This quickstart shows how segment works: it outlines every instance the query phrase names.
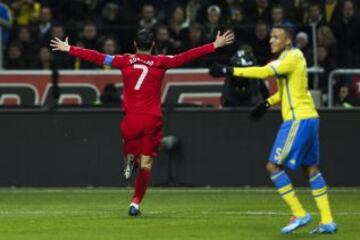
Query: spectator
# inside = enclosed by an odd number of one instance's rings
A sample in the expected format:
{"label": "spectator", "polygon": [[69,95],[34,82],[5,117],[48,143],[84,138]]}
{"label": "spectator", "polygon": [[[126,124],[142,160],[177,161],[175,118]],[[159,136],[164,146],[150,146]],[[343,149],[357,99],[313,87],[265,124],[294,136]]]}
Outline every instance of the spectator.
{"label": "spectator", "polygon": [[330,27],[329,27],[325,25],[320,27],[317,30],[317,36],[318,46],[326,47],[325,48],[330,58],[331,57],[332,58],[337,56],[338,52],[338,48],[336,44],[337,43],[334,35]]}
{"label": "spectator", "polygon": [[37,46],[33,39],[31,35],[30,28],[28,27],[22,27],[18,28],[17,36],[17,40],[18,40],[22,47],[22,56],[29,66],[34,56],[36,56],[37,50]]}
{"label": "spectator", "polygon": [[22,47],[20,43],[16,42],[11,42],[8,47],[7,52],[6,60],[4,65],[5,69],[27,69],[27,65],[22,55]]}
{"label": "spectator", "polygon": [[248,26],[250,24],[247,20],[245,16],[241,7],[237,6],[232,8],[230,18],[229,25],[233,27],[237,41],[243,43],[248,43],[249,41],[249,37],[252,32],[252,28]]}
{"label": "spectator", "polygon": [[117,4],[112,2],[108,2],[103,8],[102,7],[100,24],[102,28],[102,31],[103,35],[107,36],[113,34],[113,32],[118,30],[119,29],[115,29],[121,24],[120,17],[120,6]]}
{"label": "spectator", "polygon": [[99,41],[101,41],[101,39],[98,35],[97,28],[94,22],[88,22],[84,24],[82,34],[81,41],[83,44],[85,48],[89,49],[100,50],[100,45]]}
{"label": "spectator", "polygon": [[221,9],[216,5],[212,5],[208,7],[207,12],[207,20],[205,24],[205,30],[204,32],[205,42],[208,42],[215,37],[218,31],[220,30],[221,26],[221,21],[220,23],[221,17]]}
{"label": "spectator", "polygon": [[284,25],[291,29],[294,34],[295,31],[295,27],[293,23],[285,19],[285,9],[280,5],[274,5],[271,10],[271,14],[272,26],[280,25]]}
{"label": "spectator", "polygon": [[[269,2],[268,0],[256,0],[256,2],[252,7],[248,15],[252,17],[252,21],[255,22],[256,22],[260,20],[267,22],[271,22],[271,14]],[[254,2],[255,2],[255,1],[251,1]]]}
{"label": "spectator", "polygon": [[31,63],[31,68],[34,69],[50,70],[54,68],[52,53],[48,47],[43,46],[43,47],[40,48],[36,61],[32,64]]}
{"label": "spectator", "polygon": [[[67,55],[69,54],[61,53],[57,53],[59,54],[55,54],[53,57],[54,66],[61,69],[72,69],[74,60]],[[50,38],[52,39],[56,37],[60,39],[65,39],[65,31],[63,26],[58,24],[53,24],[51,28],[50,34]]]}
{"label": "spectator", "polygon": [[[200,45],[204,44],[202,27],[197,23],[194,23],[193,25],[189,27],[188,31],[188,35],[182,47],[183,49],[180,51],[185,51],[194,47],[200,46]],[[206,66],[206,58],[200,58],[185,65],[186,68],[197,68]]]}
{"label": "spectator", "polygon": [[170,22],[169,20],[170,31],[170,35],[173,40],[173,44],[176,49],[180,49],[181,45],[184,40],[186,35],[185,30],[188,26],[186,22],[185,21],[184,10],[181,6],[177,6],[179,7],[176,7],[171,15]]}
{"label": "spectator", "polygon": [[65,37],[65,31],[63,26],[61,25],[55,24],[57,25],[52,25],[50,33],[50,38],[54,38],[56,37],[62,39]]}
{"label": "spectator", "polygon": [[[102,44],[102,51],[104,54],[115,55],[118,53],[118,46],[117,46],[115,38],[111,37],[106,37],[108,38],[105,38]],[[111,68],[110,66],[106,65],[105,64],[102,68],[105,70],[110,70]]]}
{"label": "spectator", "polygon": [[189,2],[185,5],[186,19],[186,24],[190,26],[196,22],[201,22],[202,24],[202,19],[205,18],[206,14],[206,9],[209,4],[207,0],[189,0]]}
{"label": "spectator", "polygon": [[322,14],[322,12],[319,4],[314,2],[309,6],[306,19],[305,20],[305,24],[312,25],[310,24],[314,24],[318,27],[325,25],[326,25],[326,22]]}
{"label": "spectator", "polygon": [[339,106],[341,106],[345,108],[351,108],[355,106],[359,106],[359,100],[355,98],[350,85],[345,84],[341,86],[338,95],[338,101],[336,105]]}
{"label": "spectator", "polygon": [[99,26],[102,26],[99,30],[103,36],[108,37],[115,37],[118,42],[121,42],[121,49],[127,52],[131,51],[132,47],[133,47],[133,43],[132,39],[136,32],[136,28],[129,28],[129,26],[136,26],[137,23],[134,15],[130,16],[131,12],[118,2],[115,2],[110,1],[104,5],[100,11],[101,17],[99,20]]}
{"label": "spectator", "polygon": [[175,53],[175,46],[173,43],[174,41],[170,38],[170,34],[168,28],[165,26],[159,26],[156,31],[155,37],[156,41],[154,49],[154,54],[160,54],[167,55],[167,54],[171,55]]}
{"label": "spectator", "polygon": [[154,0],[152,1],[151,1],[154,7],[157,11],[156,18],[159,23],[166,24],[173,14],[175,7],[176,9],[179,5],[178,1],[176,0]]}
{"label": "spectator", "polygon": [[331,29],[331,28],[325,25],[320,27],[317,30],[317,37],[318,45],[323,46],[326,48],[330,49],[331,48],[335,48],[336,42],[336,40],[334,34]]}
{"label": "spectator", "polygon": [[322,91],[322,93],[327,93],[328,91],[328,77],[330,72],[335,69],[336,65],[336,61],[334,57],[333,57],[329,54],[329,50],[325,47],[323,46],[319,46],[317,50],[318,58],[318,65],[324,69],[324,73],[323,73],[319,75],[319,87]]}
{"label": "spectator", "polygon": [[111,55],[114,55],[118,53],[118,46],[116,42],[115,38],[111,37],[106,37],[108,38],[105,38],[102,44],[102,49],[103,53]]}
{"label": "spectator", "polygon": [[253,50],[255,57],[258,61],[259,66],[260,65],[265,65],[269,61],[271,57],[270,46],[269,39],[270,41],[268,25],[263,21],[259,21],[256,25],[255,29],[255,33],[251,42],[251,46]]}
{"label": "spectator", "polygon": [[[80,28],[86,21],[94,21],[96,12],[96,9],[98,5],[99,0],[68,0],[63,7],[64,7],[59,13],[59,14],[64,15],[63,22],[64,25],[70,27]],[[65,0],[60,0],[62,1],[58,1],[56,2],[61,2]]]}
{"label": "spectator", "polygon": [[287,9],[288,9],[288,15],[286,16],[290,17],[291,15],[291,19],[296,23],[298,29],[299,28],[304,28],[300,25],[302,25],[306,22],[308,18],[309,2],[308,0],[295,0],[291,1],[287,0],[280,0],[279,3]]}
{"label": "spectator", "polygon": [[11,6],[13,10],[14,14],[15,22],[17,25],[24,26],[28,26],[31,24],[36,23],[40,16],[41,10],[41,5],[39,2],[32,0],[15,0],[12,4]]}
{"label": "spectator", "polygon": [[155,29],[157,23],[158,23],[155,17],[155,11],[154,6],[150,4],[145,4],[147,5],[144,5],[141,12],[141,16],[139,22],[139,26],[140,28]]}
{"label": "spectator", "polygon": [[46,44],[50,41],[50,34],[52,26],[52,11],[50,7],[46,6],[45,6],[41,9],[40,20],[36,27],[37,36],[37,40],[41,42],[41,43],[45,45]]}
{"label": "spectator", "polygon": [[309,38],[306,32],[299,32],[296,36],[295,43],[296,41],[296,48],[300,49],[303,53],[307,62],[307,66],[312,66],[313,64],[313,55],[310,47],[309,46]]}
{"label": "spectator", "polygon": [[234,0],[225,0],[218,3],[219,7],[223,10],[224,20],[225,22],[229,22],[231,21],[231,17],[233,13],[233,11],[237,10],[241,5],[238,1]]}
{"label": "spectator", "polygon": [[343,1],[342,12],[342,16],[340,20],[334,22],[333,27],[334,33],[338,42],[338,47],[339,51],[338,58],[341,67],[358,67],[360,63],[360,48],[359,44],[360,34],[360,25],[358,20],[355,15],[355,10],[353,2],[349,0]]}
{"label": "spectator", "polygon": [[[10,37],[9,30],[11,28],[12,24],[12,13],[8,5],[0,1],[0,31],[2,31],[2,39],[3,48],[6,48],[7,45]],[[0,49],[1,52],[3,50],[1,49]]]}
{"label": "spectator", "polygon": [[325,14],[326,22],[329,24],[331,24],[338,19],[341,18],[341,6],[340,1],[336,0],[326,0],[324,4]]}

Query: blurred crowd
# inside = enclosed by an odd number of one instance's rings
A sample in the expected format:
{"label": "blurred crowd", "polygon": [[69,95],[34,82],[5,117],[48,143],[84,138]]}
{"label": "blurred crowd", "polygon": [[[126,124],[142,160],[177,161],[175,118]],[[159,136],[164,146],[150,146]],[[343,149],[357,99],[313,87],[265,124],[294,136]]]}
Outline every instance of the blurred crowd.
{"label": "blurred crowd", "polygon": [[213,41],[218,30],[231,29],[235,31],[237,40],[234,45],[209,58],[204,58],[188,64],[189,68],[207,67],[217,62],[226,63],[237,49],[245,46],[252,49],[259,65],[265,64],[272,58],[269,45],[269,33],[273,25],[281,24],[289,26],[294,32],[295,46],[301,49],[306,57],[308,66],[312,66],[314,62],[312,45],[313,37],[311,25],[315,23],[316,29],[318,64],[325,69],[326,74],[320,75],[320,88],[326,88],[328,74],[332,69],[342,67],[352,68],[360,66],[360,25],[358,8],[360,0],[217,0],[62,0],[0,0],[0,26],[2,34],[4,69],[50,69],[54,67],[65,69],[93,69],[99,67],[76,59],[71,59],[65,54],[53,54],[48,47],[49,39],[56,37],[63,39],[68,35],[71,44],[101,51],[110,54],[133,52],[133,37],[139,27],[153,29],[157,44],[153,50],[154,54],[174,54],[208,42]]}

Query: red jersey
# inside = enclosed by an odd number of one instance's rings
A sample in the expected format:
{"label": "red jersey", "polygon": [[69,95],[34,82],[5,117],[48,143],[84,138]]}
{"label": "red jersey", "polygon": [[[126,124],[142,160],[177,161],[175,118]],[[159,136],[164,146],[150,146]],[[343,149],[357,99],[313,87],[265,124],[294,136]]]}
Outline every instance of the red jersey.
{"label": "red jersey", "polygon": [[148,114],[157,116],[161,116],[161,86],[164,75],[167,69],[181,66],[197,58],[211,53],[215,51],[213,43],[210,43],[197,48],[194,48],[182,53],[173,56],[167,55],[160,55],[156,56],[147,54],[128,54],[111,56],[92,50],[71,46],[69,52],[70,55],[101,65],[108,65],[121,70],[123,77],[123,82],[124,86],[123,91],[123,109],[125,113]]}

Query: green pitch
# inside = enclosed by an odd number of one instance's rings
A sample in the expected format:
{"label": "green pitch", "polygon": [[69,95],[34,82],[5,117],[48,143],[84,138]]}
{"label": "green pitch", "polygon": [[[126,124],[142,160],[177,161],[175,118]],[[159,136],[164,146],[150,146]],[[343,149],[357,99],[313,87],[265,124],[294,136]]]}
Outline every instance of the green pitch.
{"label": "green pitch", "polygon": [[266,239],[276,240],[280,239],[326,239],[353,240],[360,239],[360,189],[330,189],[330,194],[333,211],[339,227],[339,233],[329,236],[312,236],[307,233],[318,223],[319,219],[314,202],[309,191],[298,190],[299,197],[307,208],[313,215],[313,220],[311,224],[289,236],[283,236],[279,234],[279,230],[288,220],[288,210],[275,191],[271,189],[228,189],[224,188],[210,189],[176,189],[151,189],[148,193],[142,206],[143,216],[136,218],[127,217],[128,206],[131,195],[131,189],[112,189],[107,188],[93,189],[54,189],[0,189],[0,239],[12,240],[17,239],[31,239],[38,240],[59,239],[63,240],[70,239],[105,239],[128,240],[134,239],[147,240],[176,239],[180,240],[195,239],[212,239],[216,240],[229,239],[259,240]]}

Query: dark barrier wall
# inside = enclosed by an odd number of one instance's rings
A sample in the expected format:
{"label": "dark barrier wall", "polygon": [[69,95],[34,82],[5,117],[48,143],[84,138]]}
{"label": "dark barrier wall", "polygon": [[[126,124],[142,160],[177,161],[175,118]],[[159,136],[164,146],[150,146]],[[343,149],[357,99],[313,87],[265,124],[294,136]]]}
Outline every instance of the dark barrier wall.
{"label": "dark barrier wall", "polygon": [[[119,122],[123,114],[116,110],[58,109],[52,112],[38,110],[0,111],[0,129],[1,133],[0,146],[0,186],[123,186],[131,184],[122,179],[121,139]],[[223,111],[201,110],[180,110],[166,111],[164,135],[173,134],[181,139],[180,147],[170,154],[162,151],[154,169],[153,185],[168,184],[169,176],[168,171],[169,161],[173,162],[172,173],[176,185],[195,186],[246,186],[266,186],[271,184],[264,169],[274,138],[281,122],[279,111],[269,112],[262,121],[252,122],[248,119],[248,111],[244,110]],[[360,185],[358,174],[360,167],[360,110],[321,111],[321,166],[330,186],[349,186]],[[297,184],[306,184],[306,181],[301,181],[301,172],[294,174]]]}

